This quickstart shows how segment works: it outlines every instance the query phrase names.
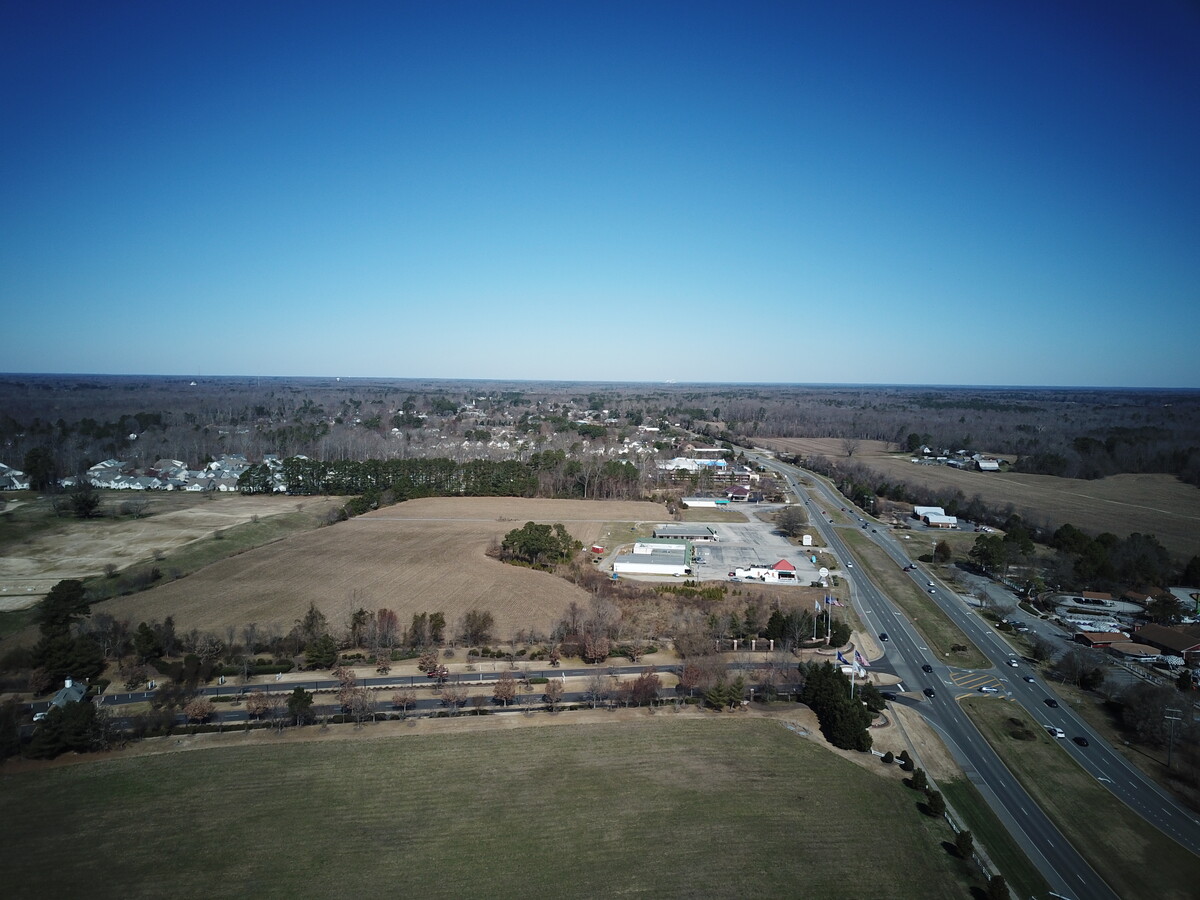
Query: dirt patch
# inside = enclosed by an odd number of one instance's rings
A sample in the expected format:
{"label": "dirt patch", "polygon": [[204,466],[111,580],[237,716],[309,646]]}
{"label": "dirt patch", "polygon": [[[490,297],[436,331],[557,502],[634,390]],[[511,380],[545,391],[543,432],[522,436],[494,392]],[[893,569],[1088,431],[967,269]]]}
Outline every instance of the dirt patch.
{"label": "dirt patch", "polygon": [[906,743],[916,764],[923,769],[935,780],[962,777],[964,773],[955,761],[945,745],[921,715],[915,711],[900,706],[892,705],[889,709],[890,714],[897,723],[898,729],[896,736],[897,748],[894,752],[898,753],[903,747],[902,741]]}

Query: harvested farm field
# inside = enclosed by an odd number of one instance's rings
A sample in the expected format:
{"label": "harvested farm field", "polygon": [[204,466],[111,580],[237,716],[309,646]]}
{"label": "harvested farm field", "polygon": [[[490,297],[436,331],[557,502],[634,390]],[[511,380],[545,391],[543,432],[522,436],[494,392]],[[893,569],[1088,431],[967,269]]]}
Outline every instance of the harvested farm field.
{"label": "harvested farm field", "polygon": [[[909,456],[890,452],[888,443],[862,440],[852,460],[875,471],[889,481],[902,481],[940,491],[961,491],[966,500],[978,495],[988,507],[1001,510],[1009,506],[1029,521],[1054,527],[1068,522],[1091,533],[1110,532],[1124,537],[1132,533],[1153,534],[1173,556],[1183,560],[1200,553],[1200,490],[1167,474],[1121,474],[1094,481],[1008,472],[985,473],[940,466],[911,464]],[[759,442],[772,449],[845,461],[846,455],[838,439],[768,439]]]}
{"label": "harvested farm field", "polygon": [[518,629],[548,630],[571,602],[587,603],[587,592],[552,574],[506,565],[488,557],[486,551],[509,531],[531,521],[562,524],[583,543],[594,541],[610,522],[668,522],[663,506],[642,502],[548,500],[513,498],[431,498],[411,501],[254,549],[211,565],[190,576],[144,592],[107,601],[97,609],[136,622],[173,616],[179,629],[215,630],[252,623],[286,632],[313,602],[335,628],[342,626],[355,608],[391,608],[406,624],[414,613],[442,611],[452,627],[471,608],[491,611],[495,621],[494,636],[503,640]]}
{"label": "harvested farm field", "polygon": [[211,538],[216,533],[252,522],[285,519],[295,528],[314,528],[319,516],[345,501],[340,498],[302,498],[211,493],[157,492],[130,496],[128,492],[103,492],[102,512],[133,498],[147,504],[139,518],[102,515],[88,520],[54,517],[49,499],[43,497],[10,505],[0,535],[0,610],[20,609],[39,601],[58,580],[98,575],[109,565],[121,570]]}

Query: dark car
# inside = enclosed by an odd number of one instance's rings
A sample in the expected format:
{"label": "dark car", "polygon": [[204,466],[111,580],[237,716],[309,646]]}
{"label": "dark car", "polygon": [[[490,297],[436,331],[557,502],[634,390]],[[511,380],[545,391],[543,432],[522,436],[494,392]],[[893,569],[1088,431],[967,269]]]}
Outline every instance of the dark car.
{"label": "dark car", "polygon": [[932,666],[929,664],[923,664],[921,668],[923,672],[928,673],[932,673]]}
{"label": "dark car", "polygon": [[1031,684],[1035,684],[1035,677],[1026,675],[1023,680]]}
{"label": "dark car", "polygon": [[897,695],[895,692],[885,691],[880,693],[880,696],[885,700],[890,701],[894,701],[897,699]]}
{"label": "dark car", "polygon": [[1058,708],[1059,704],[1056,699],[1050,698],[1046,698],[1044,701],[1045,705],[1052,708]]}
{"label": "dark car", "polygon": [[1072,739],[1074,743],[1081,747],[1085,747],[1089,746],[1089,742],[1087,738],[1082,736],[1077,736]]}
{"label": "dark car", "polygon": [[880,633],[879,637],[881,641],[885,642],[889,640],[889,637],[887,633]]}
{"label": "dark car", "polygon": [[924,695],[930,698],[935,697],[935,691],[932,687],[928,687],[923,690]]}

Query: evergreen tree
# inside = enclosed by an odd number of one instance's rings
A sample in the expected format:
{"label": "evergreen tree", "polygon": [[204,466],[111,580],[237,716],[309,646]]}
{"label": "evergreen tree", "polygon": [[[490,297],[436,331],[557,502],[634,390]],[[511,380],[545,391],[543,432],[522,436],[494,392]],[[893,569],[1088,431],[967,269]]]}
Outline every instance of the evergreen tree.
{"label": "evergreen tree", "polygon": [[337,662],[337,645],[330,634],[322,634],[310,642],[305,649],[305,663],[307,668],[314,669],[329,669]]}

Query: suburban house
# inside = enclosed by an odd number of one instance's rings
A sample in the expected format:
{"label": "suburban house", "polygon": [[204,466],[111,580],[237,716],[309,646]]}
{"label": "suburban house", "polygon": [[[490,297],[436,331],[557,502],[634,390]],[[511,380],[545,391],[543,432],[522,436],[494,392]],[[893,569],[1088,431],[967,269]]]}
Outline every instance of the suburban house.
{"label": "suburban house", "polygon": [[82,701],[88,691],[86,685],[77,683],[67,677],[63,688],[58,691],[50,702],[50,706],[46,711],[35,714],[34,721],[42,721],[52,708],[63,708],[68,704]]}

